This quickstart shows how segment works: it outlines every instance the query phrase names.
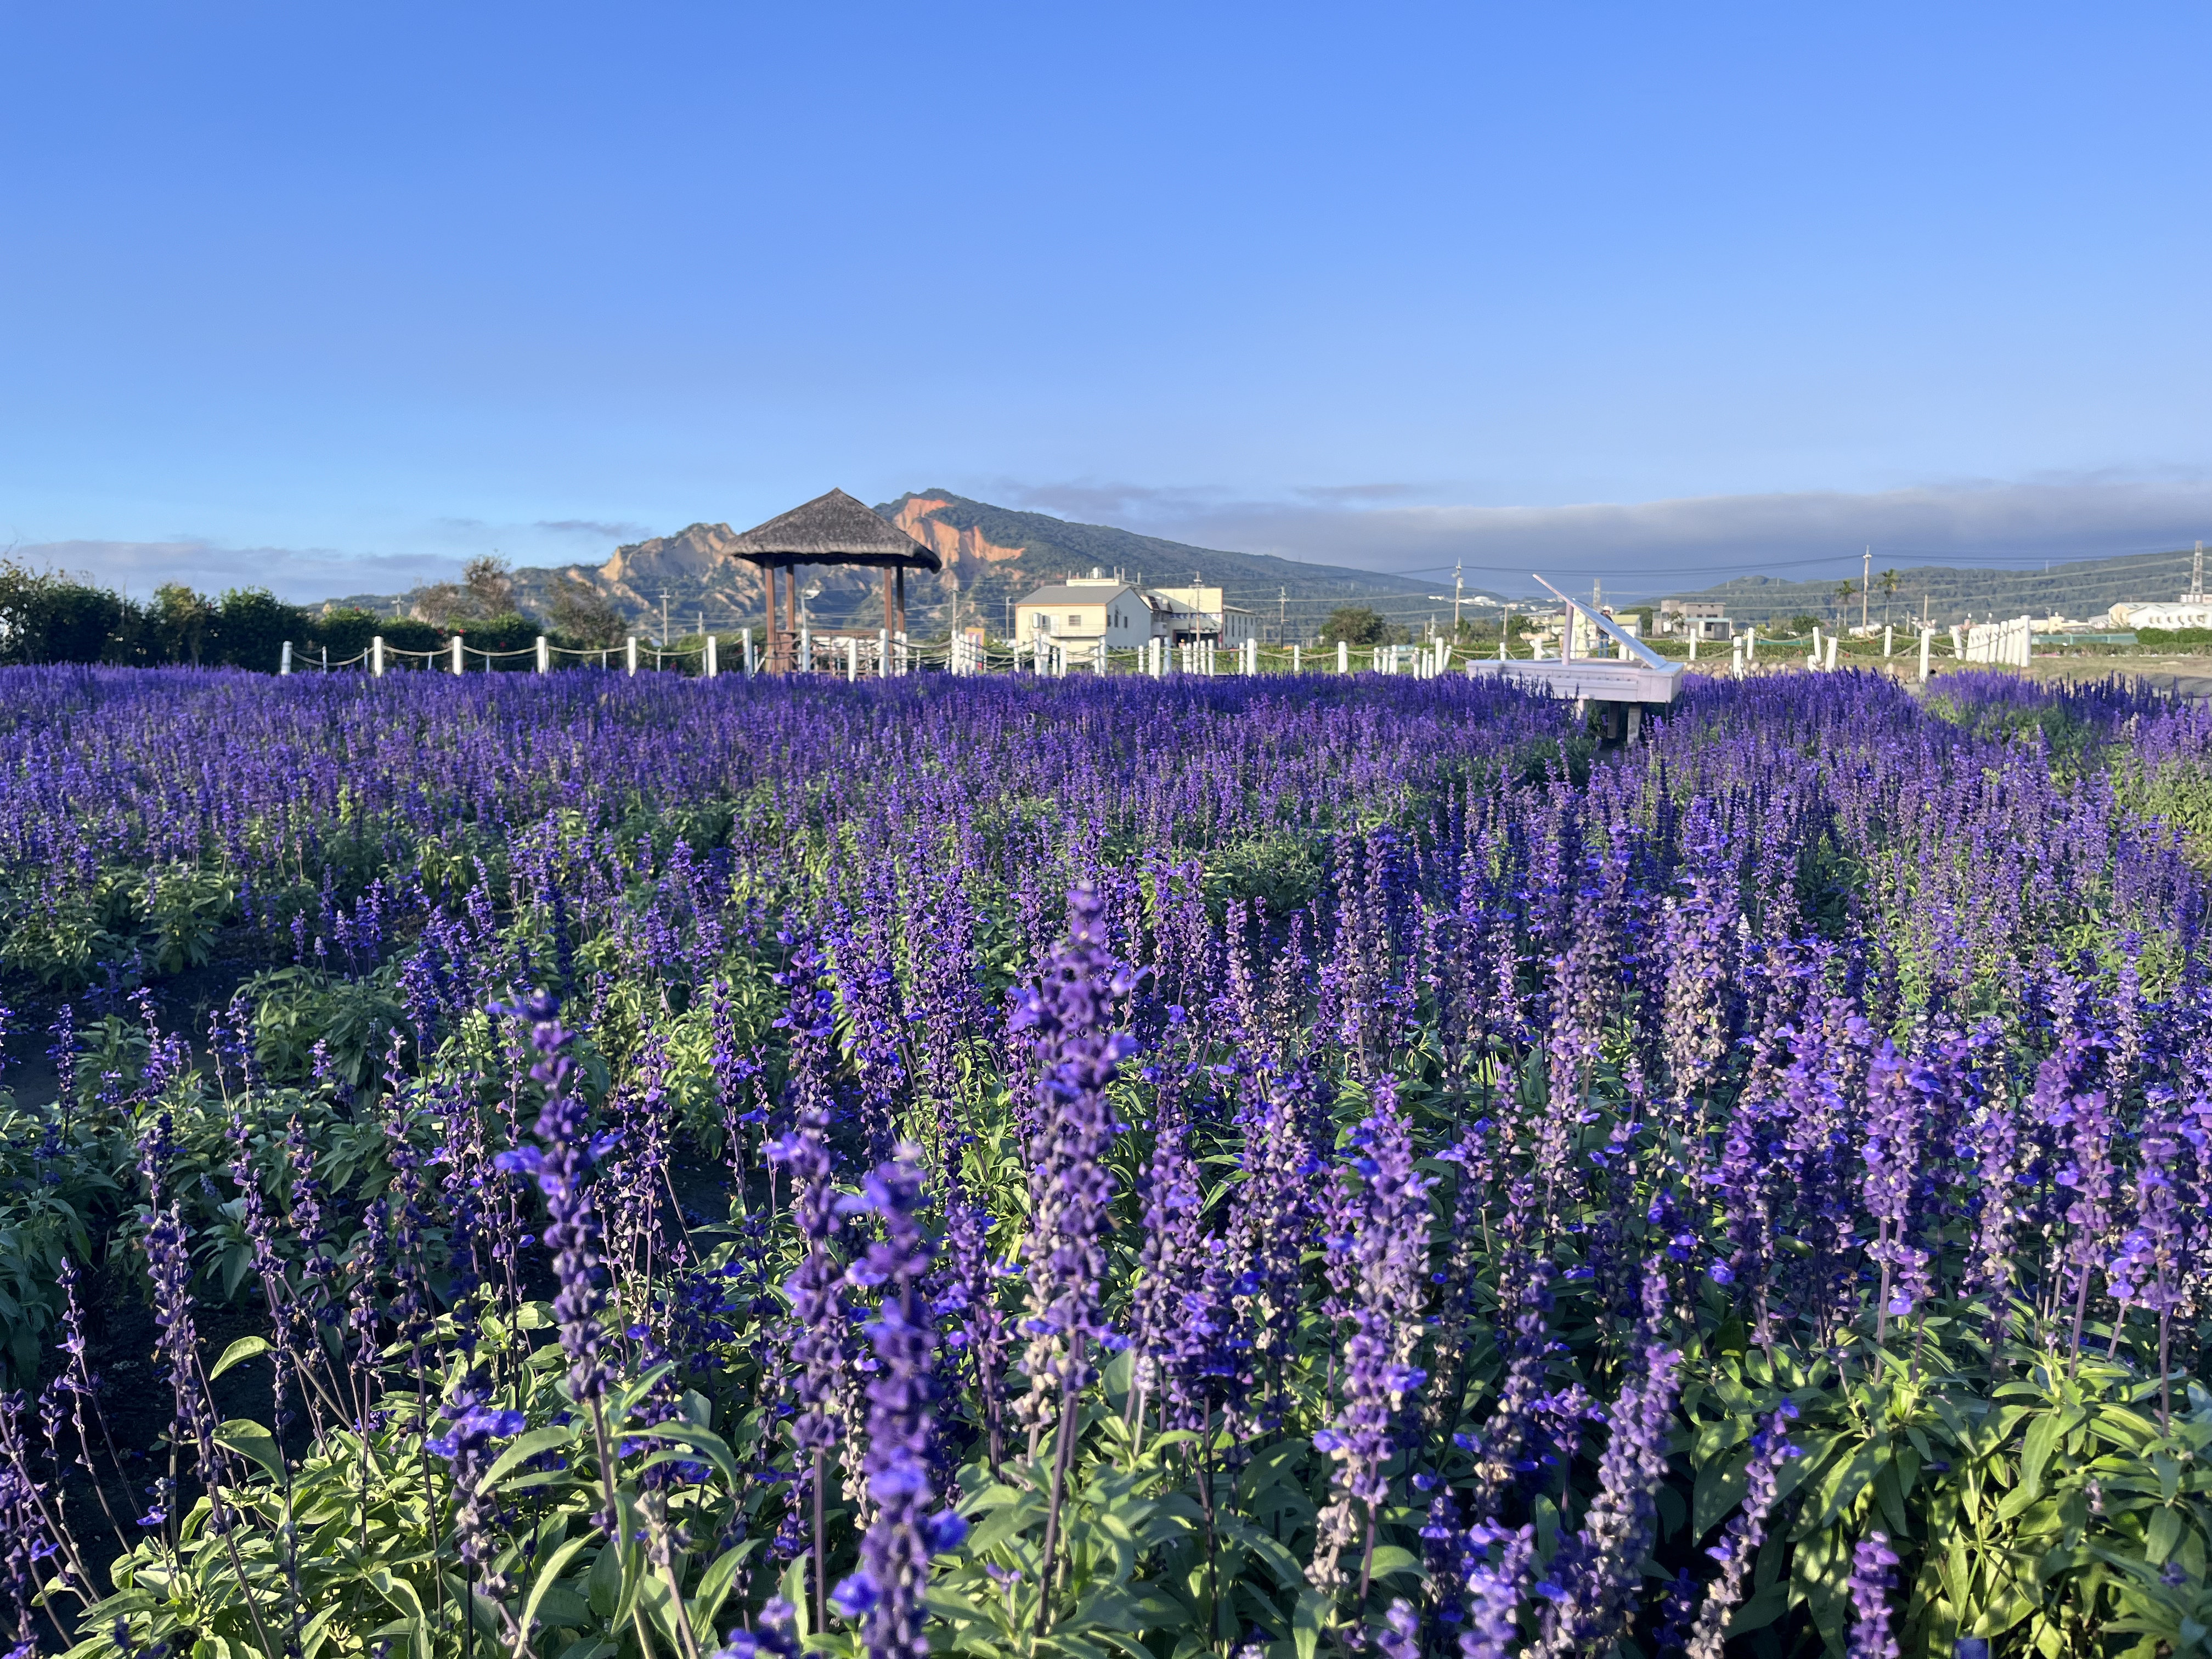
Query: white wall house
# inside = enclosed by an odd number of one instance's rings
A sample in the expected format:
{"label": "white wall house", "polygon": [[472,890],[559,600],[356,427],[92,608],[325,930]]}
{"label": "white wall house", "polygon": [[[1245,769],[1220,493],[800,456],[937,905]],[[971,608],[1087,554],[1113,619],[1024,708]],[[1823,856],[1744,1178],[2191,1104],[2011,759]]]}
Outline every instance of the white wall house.
{"label": "white wall house", "polygon": [[2106,614],[2108,625],[2122,629],[2148,628],[2170,629],[2212,628],[2212,604],[2182,602],[2124,603],[2113,605]]}
{"label": "white wall house", "polygon": [[1194,586],[1151,589],[1151,598],[1164,603],[1168,611],[1166,636],[1175,641],[1207,640],[1224,647],[1235,647],[1258,636],[1257,616],[1250,611],[1226,605],[1224,589],[1218,586]]}
{"label": "white wall house", "polygon": [[1146,591],[1115,577],[1096,574],[1039,588],[1015,605],[1014,641],[1022,648],[1038,637],[1065,646],[1087,647],[1103,639],[1111,649],[1142,648],[1156,637],[1174,644],[1202,639],[1223,647],[1236,647],[1258,635],[1255,614],[1225,604],[1222,588],[1201,586]]}
{"label": "white wall house", "polygon": [[[1115,647],[1123,643],[1113,623],[1146,611],[1141,591],[1115,577],[1073,578],[1036,590],[1015,604],[1013,638],[1018,647],[1025,647],[1038,637],[1065,646],[1090,646],[1104,637]],[[1139,642],[1149,635],[1137,635]]]}

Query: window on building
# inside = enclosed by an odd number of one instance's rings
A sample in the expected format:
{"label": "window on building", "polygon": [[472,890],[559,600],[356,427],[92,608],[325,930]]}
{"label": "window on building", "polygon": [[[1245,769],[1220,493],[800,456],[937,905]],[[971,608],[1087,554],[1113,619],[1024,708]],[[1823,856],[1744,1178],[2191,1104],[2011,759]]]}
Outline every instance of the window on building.
{"label": "window on building", "polygon": [[1082,619],[1079,614],[1070,614],[1067,620],[1070,626],[1080,626]]}

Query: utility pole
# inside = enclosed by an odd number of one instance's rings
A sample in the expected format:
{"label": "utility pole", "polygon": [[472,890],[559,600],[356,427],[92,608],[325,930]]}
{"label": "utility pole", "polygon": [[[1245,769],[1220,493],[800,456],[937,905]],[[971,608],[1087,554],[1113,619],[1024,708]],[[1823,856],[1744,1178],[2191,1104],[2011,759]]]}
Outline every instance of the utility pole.
{"label": "utility pole", "polygon": [[2204,589],[2204,544],[2201,539],[2196,542],[2192,575],[2190,592],[2184,596],[2184,602],[2201,604],[2207,602]]}
{"label": "utility pole", "polygon": [[1279,645],[1287,644],[1286,602],[1286,586],[1279,587]]}
{"label": "utility pole", "polygon": [[1463,592],[1463,562],[1455,562],[1455,569],[1454,623],[1453,635],[1455,641],[1458,637],[1462,621],[1462,605]]}
{"label": "utility pole", "polygon": [[671,594],[665,587],[660,593],[660,599],[662,628],[660,633],[661,641],[665,644],[669,636],[668,608]]}
{"label": "utility pole", "polygon": [[1862,591],[1862,629],[1869,626],[1868,615],[1868,600],[1871,582],[1870,545],[1868,545],[1863,558]]}

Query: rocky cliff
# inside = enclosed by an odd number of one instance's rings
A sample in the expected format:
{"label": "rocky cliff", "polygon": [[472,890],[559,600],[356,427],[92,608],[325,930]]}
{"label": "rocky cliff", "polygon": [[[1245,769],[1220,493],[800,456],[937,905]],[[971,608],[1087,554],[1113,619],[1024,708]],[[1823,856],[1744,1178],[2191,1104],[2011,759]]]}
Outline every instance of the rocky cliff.
{"label": "rocky cliff", "polygon": [[[1005,509],[939,489],[906,495],[876,507],[877,513],[939,554],[942,573],[909,573],[907,584],[908,624],[918,635],[941,635],[951,621],[956,600],[964,624],[981,620],[995,630],[1008,626],[1012,603],[1038,586],[1098,567],[1157,585],[1198,581],[1226,588],[1231,600],[1272,614],[1279,592],[1294,599],[1337,599],[1417,589],[1420,585],[1367,573],[1195,547],[1106,526],[1077,524],[1043,514]],[[765,584],[756,568],[727,556],[735,535],[727,523],[698,522],[675,533],[619,546],[602,564],[523,568],[513,572],[518,599],[526,608],[544,615],[557,577],[587,582],[641,629],[658,634],[665,608],[671,633],[686,635],[703,624],[722,630],[762,624]],[[799,568],[810,613],[818,626],[873,629],[882,621],[880,574],[870,569],[817,566]],[[379,610],[395,601],[363,595],[360,601]]]}

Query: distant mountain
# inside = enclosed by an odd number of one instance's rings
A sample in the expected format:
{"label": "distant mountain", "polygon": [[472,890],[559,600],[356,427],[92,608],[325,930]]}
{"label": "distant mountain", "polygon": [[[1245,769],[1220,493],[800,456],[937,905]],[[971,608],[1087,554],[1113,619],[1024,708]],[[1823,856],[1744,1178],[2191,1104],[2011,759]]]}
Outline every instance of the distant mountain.
{"label": "distant mountain", "polygon": [[[980,617],[995,631],[1008,626],[1011,603],[1044,584],[1096,568],[1152,586],[1215,586],[1268,623],[1285,623],[1294,638],[1310,637],[1332,608],[1362,603],[1402,621],[1436,611],[1426,583],[1354,569],[1188,545],[1109,526],[1073,523],[1042,514],[1010,510],[935,489],[907,494],[873,510],[936,550],[945,562],[943,572],[908,576],[908,625],[917,635],[940,634],[950,623],[956,591],[963,621]],[[520,568],[513,573],[518,600],[530,611],[545,612],[556,579],[563,575],[592,586],[641,629],[659,635],[665,612],[671,634],[760,625],[763,617],[764,586],[754,567],[726,556],[735,534],[727,524],[697,523],[675,534],[620,546],[604,564]],[[810,614],[823,626],[872,628],[881,624],[880,578],[874,571],[812,565],[800,570]],[[404,595],[359,595],[333,603],[385,612],[404,610]]]}
{"label": "distant mountain", "polygon": [[[1867,615],[1878,623],[1886,611],[1899,622],[1922,616],[1923,595],[1929,621],[1945,624],[1964,619],[2058,614],[2079,620],[2093,620],[2118,601],[2172,600],[2186,589],[2191,578],[2194,549],[2069,562],[2042,570],[1966,569],[1935,565],[1898,569],[1899,587],[1886,601],[1879,568]],[[1721,601],[1735,622],[1762,622],[1807,613],[1826,620],[1837,617],[1840,577],[1805,582],[1753,574],[1709,588],[1669,594],[1675,599]],[[1848,622],[1856,623],[1861,609],[1856,596],[1848,603]]]}
{"label": "distant mountain", "polygon": [[877,512],[939,552],[958,578],[963,611],[972,608],[994,628],[1005,627],[1008,604],[1043,584],[1097,569],[1147,586],[1214,586],[1224,588],[1226,603],[1250,609],[1267,624],[1286,623],[1295,637],[1310,636],[1331,610],[1344,604],[1365,604],[1394,615],[1411,604],[1426,615],[1428,584],[1366,571],[1190,545],[1109,526],[1071,522],[1042,514],[1007,509],[939,490],[910,493],[876,507]]}

